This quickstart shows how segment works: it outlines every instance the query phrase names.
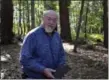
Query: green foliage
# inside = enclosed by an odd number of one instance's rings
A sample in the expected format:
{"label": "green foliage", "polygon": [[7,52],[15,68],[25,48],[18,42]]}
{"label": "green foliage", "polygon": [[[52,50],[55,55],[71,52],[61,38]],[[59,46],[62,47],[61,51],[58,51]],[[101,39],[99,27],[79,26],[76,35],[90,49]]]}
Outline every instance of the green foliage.
{"label": "green foliage", "polygon": [[[88,25],[87,29],[88,27],[88,32],[91,33],[100,33],[100,29],[102,28],[102,20],[103,10],[102,6],[103,8],[101,1],[97,1],[93,2],[91,0],[90,4],[88,18],[88,23],[87,27]],[[95,3],[96,3],[96,4],[95,5]]]}
{"label": "green foliage", "polygon": [[[79,43],[77,44],[86,44],[86,41],[84,37],[84,33],[80,33],[79,38],[77,42]],[[75,42],[76,36],[76,32],[74,31],[71,32],[72,36],[71,35],[73,42],[74,44]]]}
{"label": "green foliage", "polygon": [[103,42],[103,35],[101,34],[89,34],[88,37],[89,40],[96,42]]}
{"label": "green foliage", "polygon": [[18,30],[17,24],[13,24],[13,30],[14,34],[17,34]]}
{"label": "green foliage", "polygon": [[[87,17],[87,26],[86,24],[87,32],[90,33],[101,33],[102,24],[102,20],[103,10],[102,1],[85,1],[84,7],[85,6],[84,8],[83,17],[81,25],[82,25],[81,30],[83,32],[84,32],[85,20],[86,15],[85,12],[86,14],[87,3],[89,3],[88,9],[89,7],[89,9]],[[70,24],[71,28],[75,30],[75,32],[78,24],[78,22],[80,9],[81,1],[71,1],[70,10],[69,14],[70,12]]]}
{"label": "green foliage", "polygon": [[[96,44],[100,42],[103,42],[104,39],[103,34],[93,34],[95,33],[91,34],[87,34],[87,38],[85,40],[85,33],[80,33],[78,41],[79,44],[87,44],[85,43],[92,44]],[[76,36],[76,32],[73,30],[71,31],[73,43],[75,42]]]}
{"label": "green foliage", "polygon": [[[94,44],[98,41],[104,42],[103,41],[103,35],[101,35],[101,31],[103,20],[102,22],[103,18],[102,20],[103,10],[102,1],[85,1],[84,8],[83,17],[81,25],[82,25],[81,27],[81,31],[79,37],[79,42],[83,42],[86,41],[84,35],[85,35],[84,31],[85,27],[85,19],[86,15],[85,12],[86,14],[87,3],[89,3],[89,11],[87,17],[87,26],[86,24],[87,32],[87,41],[88,39],[90,43],[94,43]],[[70,5],[68,6],[69,8],[69,15],[71,31],[72,36],[72,40],[74,41],[76,37],[76,32],[78,24],[79,17],[80,13],[81,5],[81,1],[78,1],[74,0],[76,1],[71,1]],[[35,26],[39,26],[41,23],[43,11],[48,9],[48,7],[50,7],[55,10],[59,12],[59,1],[47,1],[39,0],[35,0]],[[30,11],[31,9],[31,5],[30,7],[31,1],[29,1],[29,8],[28,10],[27,7],[27,1],[21,1],[21,22],[24,36],[28,31],[28,26],[26,25],[29,24],[30,24],[31,27],[31,19],[31,15],[29,15],[30,19],[30,22],[28,23],[27,22],[27,14],[29,9],[29,12],[32,12]],[[17,0],[13,0],[14,10],[14,16],[13,14],[14,18],[13,24],[14,28],[13,26],[13,32],[16,34],[18,34],[18,28],[20,31],[20,27],[18,26],[19,22],[19,2]],[[30,14],[32,13],[28,13]],[[23,15],[24,13],[24,17]],[[24,19],[24,23],[23,21]]]}

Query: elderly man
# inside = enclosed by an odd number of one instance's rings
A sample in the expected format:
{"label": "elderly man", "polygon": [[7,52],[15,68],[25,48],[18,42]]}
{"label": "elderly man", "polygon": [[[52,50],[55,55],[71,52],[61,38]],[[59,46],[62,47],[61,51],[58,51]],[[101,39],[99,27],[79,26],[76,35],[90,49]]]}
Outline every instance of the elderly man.
{"label": "elderly man", "polygon": [[65,54],[62,44],[61,39],[59,35],[55,30],[57,24],[58,18],[58,16],[56,12],[52,10],[48,10],[44,12],[43,17],[43,22],[39,27],[32,30],[27,34],[23,42],[23,45],[21,49],[20,60],[20,62],[22,66],[23,74],[24,72],[23,76],[28,79],[42,79],[53,78],[51,79],[55,78],[53,74],[56,70],[55,69],[60,66],[63,66],[65,63]]}

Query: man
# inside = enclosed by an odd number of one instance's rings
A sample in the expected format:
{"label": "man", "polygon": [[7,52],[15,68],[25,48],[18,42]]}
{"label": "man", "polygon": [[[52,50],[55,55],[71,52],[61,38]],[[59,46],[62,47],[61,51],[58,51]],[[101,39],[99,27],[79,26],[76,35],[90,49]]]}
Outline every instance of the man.
{"label": "man", "polygon": [[65,63],[65,54],[62,44],[61,39],[59,35],[55,30],[57,24],[58,18],[58,16],[56,12],[52,10],[47,10],[43,15],[43,23],[39,27],[32,30],[27,34],[24,40],[23,45],[21,51],[20,60],[22,67],[22,68],[25,78],[36,79],[53,78],[51,79],[56,78],[53,75],[53,73],[57,70],[54,70],[60,66],[63,66]]}

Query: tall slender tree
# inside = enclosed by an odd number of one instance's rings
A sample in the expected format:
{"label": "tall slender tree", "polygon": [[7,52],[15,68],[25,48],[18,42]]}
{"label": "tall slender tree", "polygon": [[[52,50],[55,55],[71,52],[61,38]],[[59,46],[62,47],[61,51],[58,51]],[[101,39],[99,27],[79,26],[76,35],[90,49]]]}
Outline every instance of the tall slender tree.
{"label": "tall slender tree", "polygon": [[89,9],[89,2],[87,2],[86,14],[85,21],[85,40],[87,37],[87,21]]}
{"label": "tall slender tree", "polygon": [[60,20],[61,32],[61,36],[64,41],[72,41],[71,37],[71,33],[69,19],[69,8],[68,7],[70,3],[70,0],[59,0],[59,6],[60,12],[59,10],[60,14]]}
{"label": "tall slender tree", "polygon": [[21,2],[22,4],[21,0],[19,0],[19,24],[18,28],[19,32],[18,32],[21,37],[23,31],[22,30],[21,17],[22,19],[21,11],[22,13],[21,6]]}
{"label": "tall slender tree", "polygon": [[104,33],[104,45],[107,49],[108,47],[108,0],[103,0],[103,6],[104,12],[103,17],[103,21]]}
{"label": "tall slender tree", "polygon": [[23,20],[23,34],[24,36],[26,32],[25,19],[25,1],[23,1],[23,16],[22,14]]}
{"label": "tall slender tree", "polygon": [[31,28],[34,28],[35,26],[35,17],[34,10],[35,0],[31,0]]}
{"label": "tall slender tree", "polygon": [[13,36],[13,31],[12,33],[13,25],[13,5],[12,0],[6,0],[8,1],[2,0],[1,1],[1,24],[0,28],[1,32],[1,42],[0,43],[3,44],[10,44],[12,42]]}
{"label": "tall slender tree", "polygon": [[29,5],[29,1],[28,0],[26,1],[27,3],[27,9],[26,7],[27,11],[27,32],[31,29],[30,26],[30,12]]}
{"label": "tall slender tree", "polygon": [[76,37],[74,48],[74,52],[77,52],[77,49],[79,36],[81,24],[83,12],[84,4],[84,0],[82,0],[81,6],[80,15],[77,28]]}

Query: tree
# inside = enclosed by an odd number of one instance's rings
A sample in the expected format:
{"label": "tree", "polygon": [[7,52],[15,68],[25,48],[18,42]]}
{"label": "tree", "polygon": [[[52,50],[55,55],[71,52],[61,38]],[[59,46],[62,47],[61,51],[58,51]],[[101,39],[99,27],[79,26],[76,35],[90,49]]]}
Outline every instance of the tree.
{"label": "tree", "polygon": [[70,1],[68,0],[69,1],[65,0],[59,0],[59,7],[60,11],[59,9],[60,15],[60,20],[61,32],[61,36],[64,41],[72,41],[71,36],[70,26],[69,19],[69,9],[68,8]]}
{"label": "tree", "polygon": [[23,12],[22,10],[23,14],[22,16],[23,18],[23,36],[24,36],[26,32],[26,28],[25,24],[26,26],[25,21],[25,1],[23,1]]}
{"label": "tree", "polygon": [[47,10],[52,9],[52,10],[56,10],[56,1],[52,1],[52,0],[47,1],[45,0],[44,2],[44,6]]}
{"label": "tree", "polygon": [[34,9],[34,4],[35,6],[34,1],[35,0],[31,0],[31,28],[34,28],[35,26],[35,18]]}
{"label": "tree", "polygon": [[85,21],[85,40],[87,37],[87,20],[89,8],[89,2],[87,2],[86,14]]}
{"label": "tree", "polygon": [[107,0],[103,1],[104,14],[103,15],[103,21],[104,33],[104,45],[107,49],[108,47],[108,0]]}
{"label": "tree", "polygon": [[74,48],[74,52],[77,52],[77,50],[78,42],[77,44],[78,41],[80,30],[82,18],[83,11],[84,5],[84,0],[82,0],[81,6],[80,15],[77,28],[76,37]]}
{"label": "tree", "polygon": [[0,26],[1,34],[1,42],[0,43],[3,44],[10,44],[12,42],[13,36],[13,31],[12,33],[13,25],[13,7],[12,0],[6,0],[8,1],[2,0],[1,1],[1,28]]}
{"label": "tree", "polygon": [[22,13],[21,6],[21,0],[19,0],[19,22],[18,31],[18,35],[20,35],[21,36],[23,31],[22,30],[21,17],[22,19],[21,11]]}
{"label": "tree", "polygon": [[27,3],[27,9],[26,7],[27,11],[27,32],[30,31],[31,27],[30,29],[30,12],[29,5],[29,1],[28,0],[26,1]]}

